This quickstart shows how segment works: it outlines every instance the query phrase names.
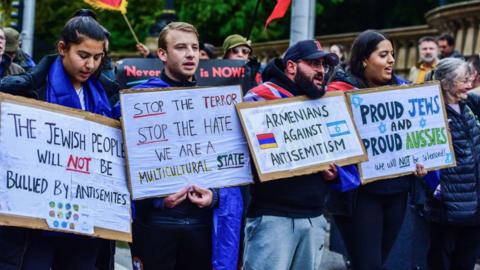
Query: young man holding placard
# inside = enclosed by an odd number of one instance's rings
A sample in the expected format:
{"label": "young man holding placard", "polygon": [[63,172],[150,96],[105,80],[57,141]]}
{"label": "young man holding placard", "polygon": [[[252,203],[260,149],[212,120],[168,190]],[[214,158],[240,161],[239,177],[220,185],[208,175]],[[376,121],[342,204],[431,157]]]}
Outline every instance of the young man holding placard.
{"label": "young man holding placard", "polygon": [[[242,205],[241,196],[238,188],[208,189],[193,185],[164,198],[144,199],[135,203],[136,210],[133,228],[132,258],[135,269],[206,269],[219,268],[217,263],[236,265],[238,254],[238,238]],[[145,83],[134,88],[195,87],[196,83],[194,75],[199,63],[199,48],[198,33],[194,26],[183,22],[174,22],[167,25],[159,35],[157,55],[164,65],[160,78],[152,78]],[[216,216],[214,235],[212,243],[212,222],[215,211],[226,211],[221,207],[231,207],[227,203],[233,203],[234,215],[231,210],[227,210],[228,216]],[[226,231],[231,231],[233,235],[221,233]],[[234,220],[230,224],[224,220]],[[222,230],[226,226],[230,230]],[[220,241],[228,238],[229,241]]]}
{"label": "young man holding placard", "polygon": [[[324,180],[329,181],[337,179],[339,175],[343,173],[343,169],[331,165],[329,169],[320,173],[298,176],[283,180],[264,182],[251,186],[252,201],[248,211],[245,233],[244,269],[317,269],[323,245],[324,233],[322,226],[323,203],[327,189]],[[283,60],[275,59],[269,63],[262,75],[264,83],[250,90],[243,99],[247,101],[259,101],[286,98],[301,95],[306,95],[311,98],[320,98],[325,94],[324,78],[329,69],[335,67],[338,63],[338,58],[335,54],[324,52],[319,42],[314,40],[303,40],[288,48]]]}

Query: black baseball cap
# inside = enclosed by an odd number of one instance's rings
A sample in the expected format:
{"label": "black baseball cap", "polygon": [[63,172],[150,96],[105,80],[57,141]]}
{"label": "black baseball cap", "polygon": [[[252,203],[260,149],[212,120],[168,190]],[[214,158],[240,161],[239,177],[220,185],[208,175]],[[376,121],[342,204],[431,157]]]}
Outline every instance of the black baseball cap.
{"label": "black baseball cap", "polygon": [[327,63],[332,66],[336,66],[339,62],[339,58],[336,54],[323,51],[322,47],[319,41],[315,40],[304,40],[296,43],[288,48],[283,59],[283,64],[286,65],[287,61],[290,60],[295,62],[299,60],[310,60],[324,58]]}

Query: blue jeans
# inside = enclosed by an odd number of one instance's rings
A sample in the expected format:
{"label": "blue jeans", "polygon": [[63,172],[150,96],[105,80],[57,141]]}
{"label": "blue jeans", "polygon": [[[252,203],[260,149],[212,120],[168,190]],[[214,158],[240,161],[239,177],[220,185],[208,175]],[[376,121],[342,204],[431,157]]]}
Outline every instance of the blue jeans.
{"label": "blue jeans", "polygon": [[318,266],[323,252],[324,238],[324,225],[325,219],[321,216],[310,218],[294,218],[275,216],[268,216],[264,215],[256,218],[247,218],[245,230],[244,263],[244,270],[268,270],[272,269],[279,270],[297,269],[308,270],[315,270]]}

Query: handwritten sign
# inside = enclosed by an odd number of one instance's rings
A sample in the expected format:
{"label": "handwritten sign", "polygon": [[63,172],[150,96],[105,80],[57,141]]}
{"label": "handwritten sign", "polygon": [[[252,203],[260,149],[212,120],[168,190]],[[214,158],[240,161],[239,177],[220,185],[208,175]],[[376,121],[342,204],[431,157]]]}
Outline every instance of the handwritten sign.
{"label": "handwritten sign", "polygon": [[331,163],[335,163],[339,165],[347,165],[366,160],[366,155],[352,121],[344,94],[340,92],[330,93],[320,99],[312,100],[302,97],[291,98],[271,101],[253,102],[246,102],[236,105],[255,163],[260,180],[264,181],[290,177],[303,174],[309,174],[323,170]]}
{"label": "handwritten sign", "polygon": [[[240,84],[241,80],[244,76],[245,68],[244,70],[245,61],[241,60],[226,60],[217,59],[213,60],[201,60],[195,76],[199,86],[214,86],[235,85]],[[130,88],[146,81],[151,77],[159,77],[163,68],[163,63],[157,58],[127,58],[119,61],[117,67],[116,78],[122,88]]]}
{"label": "handwritten sign", "polygon": [[165,195],[177,192],[186,186],[194,184],[209,188],[216,187],[232,186],[251,183],[252,179],[248,149],[236,114],[234,105],[241,101],[240,86],[227,86],[223,87],[169,90],[164,89],[148,90],[128,90],[121,93],[122,122],[126,141],[130,183],[131,183],[133,199],[138,199]]}
{"label": "handwritten sign", "polygon": [[446,116],[443,99],[438,83],[391,88],[359,90],[348,93],[354,120],[368,154],[368,161],[361,163],[359,169],[363,183],[412,173],[415,169],[416,163],[423,164],[428,170],[456,166]]}
{"label": "handwritten sign", "polygon": [[97,115],[43,102],[0,94],[0,161],[0,224],[84,234],[104,238],[131,241],[130,220],[130,195],[128,190],[122,144],[122,137],[119,122]]}

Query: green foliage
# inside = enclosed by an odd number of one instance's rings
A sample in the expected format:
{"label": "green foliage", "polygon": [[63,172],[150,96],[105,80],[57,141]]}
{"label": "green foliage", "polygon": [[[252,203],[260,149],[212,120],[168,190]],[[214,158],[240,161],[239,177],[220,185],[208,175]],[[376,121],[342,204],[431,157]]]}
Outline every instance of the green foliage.
{"label": "green foliage", "polygon": [[[237,33],[246,36],[251,26],[252,20],[257,2],[257,0],[242,1],[238,0],[226,0],[222,1],[210,0],[196,1],[194,2],[177,0],[178,12],[180,20],[184,20],[196,25],[203,40],[210,43],[220,46],[224,38],[231,34]],[[257,18],[254,22],[251,37],[252,42],[272,40],[288,36],[289,22],[289,15],[280,22],[274,21],[270,24],[266,32],[263,28],[264,24],[276,3],[275,1],[267,0],[262,0],[257,12]]]}
{"label": "green foliage", "polygon": [[[250,39],[254,42],[271,41],[289,38],[290,12],[283,18],[274,21],[264,31],[264,24],[276,4],[276,0],[175,0],[175,6],[179,20],[190,22],[198,28],[202,41],[208,42],[221,47],[224,37],[235,33],[246,35],[251,25],[257,1],[261,1],[253,27]],[[316,35],[352,32],[359,31],[369,28],[385,28],[421,24],[425,23],[423,14],[436,6],[438,0],[394,0],[390,1],[370,0],[318,0],[315,7],[316,17]],[[62,0],[43,0],[37,1],[36,10],[35,43],[35,58],[54,51],[56,42],[65,22],[70,18],[75,11],[81,8],[91,8],[81,0],[66,2]],[[149,30],[163,11],[165,0],[129,0],[127,16],[140,40],[144,41],[148,34]],[[98,19],[111,33],[110,47],[112,51],[135,51],[135,42],[120,13],[112,11],[96,10]],[[10,0],[0,0],[1,8],[5,15],[9,6]],[[461,0],[452,0],[448,3],[457,2]]]}

